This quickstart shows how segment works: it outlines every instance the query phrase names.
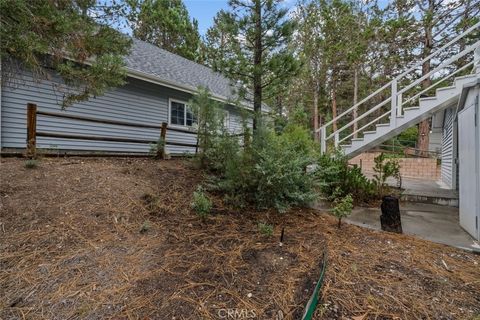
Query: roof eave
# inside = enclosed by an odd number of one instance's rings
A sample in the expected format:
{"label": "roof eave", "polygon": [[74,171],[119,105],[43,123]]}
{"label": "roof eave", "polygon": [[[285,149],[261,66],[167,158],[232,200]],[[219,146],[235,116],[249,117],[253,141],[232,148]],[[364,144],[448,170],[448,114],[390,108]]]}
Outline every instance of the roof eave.
{"label": "roof eave", "polygon": [[[125,67],[128,76],[133,78],[152,83],[173,89],[192,94],[198,93],[198,89],[190,86],[182,85],[159,78],[147,73],[136,70],[131,68]],[[231,100],[224,96],[216,94],[210,93],[213,100],[232,105]],[[252,107],[242,104],[243,107],[250,110]]]}

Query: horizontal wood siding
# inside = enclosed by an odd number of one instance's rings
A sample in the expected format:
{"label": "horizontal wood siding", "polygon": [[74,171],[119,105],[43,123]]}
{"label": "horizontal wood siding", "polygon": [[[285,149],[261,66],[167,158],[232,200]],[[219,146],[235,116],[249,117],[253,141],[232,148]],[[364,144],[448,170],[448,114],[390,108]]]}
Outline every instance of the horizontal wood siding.
{"label": "horizontal wood siding", "polygon": [[[35,82],[29,73],[25,72],[19,81],[7,83],[2,87],[1,96],[2,101],[1,118],[1,148],[26,148],[26,104],[29,102],[37,104],[39,111],[60,112],[109,120],[116,120],[155,125],[160,126],[162,122],[168,122],[168,102],[169,98],[188,101],[192,95],[183,92],[130,78],[125,86],[113,90],[100,97],[93,98],[88,101],[77,104],[62,111],[60,106],[62,94],[55,86],[60,80]],[[77,134],[113,137],[148,139],[158,140],[160,129],[136,128],[118,125],[103,124],[69,119],[38,115],[37,130],[68,134]],[[101,152],[144,153],[149,152],[151,145],[145,144],[76,140],[42,137],[37,138],[37,148]],[[187,143],[196,143],[196,135],[171,131],[167,131],[167,141]],[[241,118],[239,112],[233,107],[228,107],[230,114],[230,124],[232,132],[241,129]],[[187,152],[193,152],[196,148],[173,146],[167,146],[167,152],[174,154],[179,154]]]}
{"label": "horizontal wood siding", "polygon": [[453,107],[445,110],[444,124],[443,128],[442,141],[442,153],[441,174],[441,180],[451,188],[454,188],[453,170],[454,162],[454,127],[454,112],[455,114]]}

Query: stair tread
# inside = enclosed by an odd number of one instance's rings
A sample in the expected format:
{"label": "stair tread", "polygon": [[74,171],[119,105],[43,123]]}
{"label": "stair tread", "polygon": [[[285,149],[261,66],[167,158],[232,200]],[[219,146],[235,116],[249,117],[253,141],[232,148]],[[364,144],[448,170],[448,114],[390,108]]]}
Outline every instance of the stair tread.
{"label": "stair tread", "polygon": [[363,133],[364,135],[369,134],[375,134],[378,132],[376,131],[366,131]]}
{"label": "stair tread", "polygon": [[448,86],[446,87],[442,87],[435,90],[437,91],[441,91],[448,90],[457,89],[456,86]]}
{"label": "stair tread", "polygon": [[431,97],[425,97],[418,99],[421,101],[426,101],[435,100],[438,98],[435,96]]}
{"label": "stair tread", "polygon": [[418,110],[421,108],[417,106],[415,107],[413,107],[403,108],[404,113],[405,111]]}
{"label": "stair tread", "polygon": [[388,127],[391,125],[388,123],[384,123],[380,124],[376,124],[377,127]]}
{"label": "stair tread", "polygon": [[363,138],[352,138],[351,141],[362,141],[365,139]]}
{"label": "stair tread", "polygon": [[456,81],[458,79],[459,80],[472,78],[473,79],[479,76],[477,75],[479,74],[470,74],[462,76],[456,77],[455,78]]}

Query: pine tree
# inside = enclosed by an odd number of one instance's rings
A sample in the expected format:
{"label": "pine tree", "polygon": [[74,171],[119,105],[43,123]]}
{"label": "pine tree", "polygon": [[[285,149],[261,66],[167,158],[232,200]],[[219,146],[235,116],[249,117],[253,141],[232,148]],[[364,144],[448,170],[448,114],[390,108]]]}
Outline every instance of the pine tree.
{"label": "pine tree", "polygon": [[[208,63],[227,76],[232,79],[241,81],[247,88],[244,98],[253,100],[253,105],[255,114],[253,126],[255,131],[261,118],[261,111],[262,103],[276,96],[282,82],[288,81],[298,68],[297,64],[287,45],[293,33],[293,22],[287,19],[287,9],[280,8],[280,0],[229,0],[229,11],[222,11],[216,16],[215,25],[207,32],[207,40],[208,48],[207,59]],[[222,52],[222,56],[218,55],[218,51]]]}
{"label": "pine tree", "polygon": [[201,40],[198,29],[198,21],[190,18],[188,11],[182,0],[130,0],[130,10],[128,18],[133,30],[134,37],[145,41],[171,52],[182,56],[188,59],[201,62],[201,57],[200,53],[201,47]]}
{"label": "pine tree", "polygon": [[320,116],[319,109],[322,89],[325,92],[325,85],[327,74],[327,69],[322,48],[321,21],[319,18],[318,8],[314,2],[299,4],[295,18],[297,20],[298,32],[293,44],[297,48],[297,52],[302,62],[302,72],[295,82],[297,85],[292,92],[299,92],[302,87],[303,100],[308,96],[306,104],[311,104],[311,126],[314,133],[314,138],[318,141],[320,137],[316,133],[320,125]]}
{"label": "pine tree", "polygon": [[[422,29],[421,36],[422,47],[421,58],[425,59],[437,48],[441,46],[447,41],[453,37],[455,33],[453,31],[457,21],[464,17],[465,13],[465,4],[472,5],[469,1],[446,2],[441,0],[424,0],[420,1],[416,1],[416,8],[420,15],[419,23]],[[430,118],[419,123],[419,133],[417,143],[417,148],[423,153],[427,153],[429,145]],[[422,76],[429,74],[432,69],[432,62],[429,58],[422,66]],[[422,82],[423,89],[429,88],[432,83],[431,75]]]}
{"label": "pine tree", "polygon": [[38,0],[34,1],[24,0],[1,0],[0,5],[0,11],[2,15],[0,26],[1,52],[3,81],[7,81],[21,74],[20,69],[29,69],[37,80],[53,77],[57,73],[66,84],[61,107],[66,107],[76,102],[83,101],[103,93],[109,88],[123,85],[126,74],[124,69],[123,56],[127,54],[130,44],[130,40],[109,26],[108,22],[120,14],[121,6],[117,6],[107,2],[73,0]]}

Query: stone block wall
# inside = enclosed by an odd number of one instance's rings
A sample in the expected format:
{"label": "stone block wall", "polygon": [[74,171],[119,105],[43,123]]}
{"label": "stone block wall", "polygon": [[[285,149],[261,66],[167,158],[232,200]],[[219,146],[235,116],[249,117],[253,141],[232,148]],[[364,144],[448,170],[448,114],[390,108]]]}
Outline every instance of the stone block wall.
{"label": "stone block wall", "polygon": [[[437,164],[437,159],[433,158],[398,158],[400,166],[400,171],[402,178],[429,180],[435,181],[440,180],[440,165]],[[366,152],[368,153],[363,153],[349,160],[349,164],[355,164],[362,168],[362,171],[365,175],[370,176],[374,174],[373,168],[374,166],[374,158],[380,154],[379,152]]]}

